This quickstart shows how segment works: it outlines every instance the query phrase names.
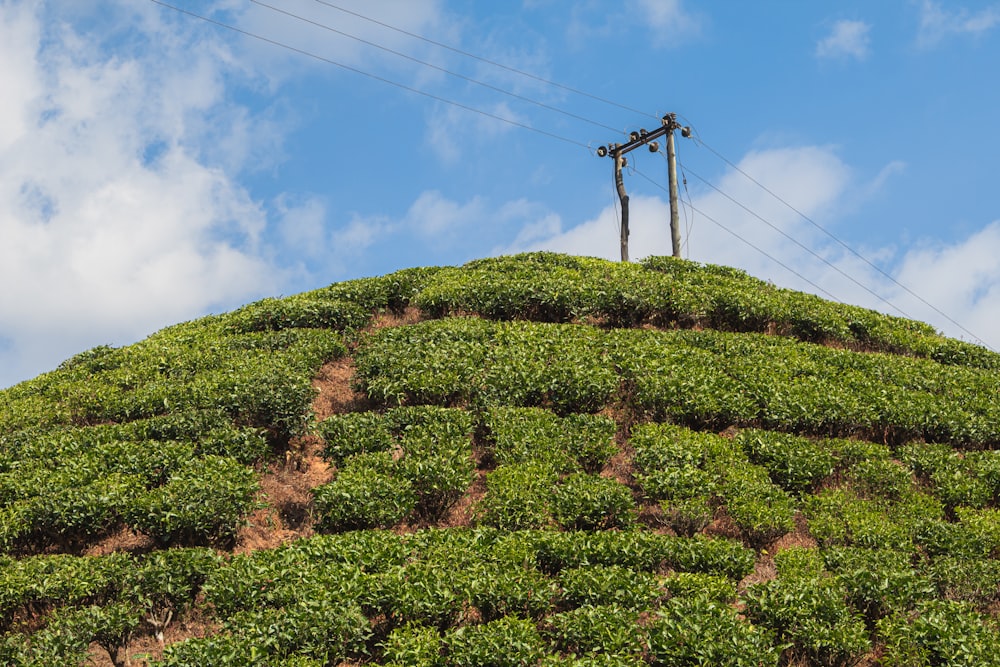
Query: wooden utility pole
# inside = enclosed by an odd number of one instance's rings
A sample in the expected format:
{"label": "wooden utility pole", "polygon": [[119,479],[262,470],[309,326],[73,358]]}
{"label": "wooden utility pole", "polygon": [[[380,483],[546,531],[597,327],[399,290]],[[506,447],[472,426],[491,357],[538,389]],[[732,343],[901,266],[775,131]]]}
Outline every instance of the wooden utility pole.
{"label": "wooden utility pole", "polygon": [[678,189],[676,169],[676,158],[674,133],[672,130],[667,132],[666,147],[667,152],[670,210],[670,225],[673,257],[681,258],[681,240],[678,207]]}
{"label": "wooden utility pole", "polygon": [[611,156],[614,161],[614,172],[616,188],[621,204],[622,215],[620,240],[621,246],[621,260],[625,262],[629,261],[628,243],[629,231],[629,223],[628,196],[626,192],[621,170],[628,164],[625,154],[643,145],[648,145],[650,152],[659,152],[658,137],[666,135],[670,204],[670,224],[673,256],[681,257],[681,242],[678,211],[678,193],[676,173],[676,160],[674,140],[674,130],[681,129],[684,137],[690,137],[690,128],[680,126],[676,120],[676,114],[670,113],[661,118],[661,127],[651,132],[644,129],[630,133],[630,140],[624,144],[613,143],[606,146],[599,146],[596,152],[599,157]]}
{"label": "wooden utility pole", "polygon": [[622,172],[623,167],[627,164],[627,160],[623,155],[618,152],[618,145],[615,144],[614,164],[616,189],[620,200],[621,208],[620,249],[622,263],[629,261],[628,247],[629,229],[629,198],[625,190]]}

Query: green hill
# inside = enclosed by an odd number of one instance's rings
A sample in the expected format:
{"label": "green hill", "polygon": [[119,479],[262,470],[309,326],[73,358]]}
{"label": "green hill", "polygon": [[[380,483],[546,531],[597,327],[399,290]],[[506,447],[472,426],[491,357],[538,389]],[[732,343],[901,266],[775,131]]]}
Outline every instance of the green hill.
{"label": "green hill", "polygon": [[0,392],[0,665],[445,665],[493,667],[528,665],[1000,665],[1000,354],[941,336],[926,325],[776,287],[733,269],[659,257],[631,265],[538,252],[356,280],[169,327],[128,348],[99,347],[75,356],[50,373]]}

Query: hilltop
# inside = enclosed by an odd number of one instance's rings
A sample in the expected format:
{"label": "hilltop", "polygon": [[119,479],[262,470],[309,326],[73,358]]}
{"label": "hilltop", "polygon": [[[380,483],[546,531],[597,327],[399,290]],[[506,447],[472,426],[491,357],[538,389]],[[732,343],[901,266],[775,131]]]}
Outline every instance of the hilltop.
{"label": "hilltop", "polygon": [[782,289],[735,269],[661,257],[630,265],[546,252],[474,261],[463,266],[415,268],[334,285],[169,327],[130,347],[95,347],[0,395],[0,664],[23,665],[396,665],[1000,665],[1000,402],[1000,354],[940,335],[925,324]]}

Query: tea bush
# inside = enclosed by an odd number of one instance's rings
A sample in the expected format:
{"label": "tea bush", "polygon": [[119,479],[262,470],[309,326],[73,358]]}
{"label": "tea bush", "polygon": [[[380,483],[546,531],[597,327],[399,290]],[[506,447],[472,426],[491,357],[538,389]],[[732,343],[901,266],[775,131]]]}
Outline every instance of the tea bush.
{"label": "tea bush", "polygon": [[475,509],[478,523],[504,530],[520,530],[546,527],[551,519],[551,505],[554,485],[559,477],[554,471],[541,464],[529,463],[502,465],[486,477],[486,493]]}
{"label": "tea bush", "polygon": [[631,570],[617,565],[593,565],[588,567],[572,568],[562,571],[557,578],[562,589],[561,598],[562,604],[569,608],[588,606],[615,605],[628,609],[640,611],[651,607],[664,596],[657,577],[651,573]]}
{"label": "tea bush", "polygon": [[865,625],[859,614],[846,605],[846,592],[837,580],[826,577],[803,577],[791,576],[752,586],[747,590],[745,614],[752,622],[773,629],[779,643],[790,642],[791,646],[788,651],[791,660],[807,659],[814,664],[833,666],[852,666],[872,648]]}
{"label": "tea bush", "polygon": [[580,468],[587,472],[597,472],[618,449],[614,441],[616,425],[613,420],[597,415],[571,414],[563,418],[540,408],[496,407],[487,412],[484,421],[494,443],[492,453],[499,464],[521,463],[529,460],[549,462],[561,472],[573,472]]}
{"label": "tea bush", "polygon": [[662,580],[663,589],[672,597],[703,597],[724,604],[732,603],[736,598],[736,584],[731,580],[721,575],[690,572],[676,572]]}
{"label": "tea bush", "polygon": [[305,294],[280,299],[268,298],[244,306],[225,317],[227,330],[236,333],[247,333],[263,331],[273,331],[296,328],[320,328],[341,331],[351,328],[358,328],[365,325],[371,317],[371,310],[352,303],[318,298]]}
{"label": "tea bush", "polygon": [[491,621],[507,616],[536,619],[551,610],[554,587],[551,580],[531,567],[512,567],[505,563],[492,563],[473,567],[470,583],[470,600],[484,621]]}
{"label": "tea bush", "polygon": [[383,663],[394,663],[416,667],[430,667],[443,664],[442,651],[442,637],[435,628],[411,624],[406,624],[391,631],[381,645]]}
{"label": "tea bush", "polygon": [[383,415],[372,412],[353,412],[340,415],[334,415],[319,423],[318,432],[324,443],[324,457],[334,464],[339,466],[349,456],[360,453],[389,451],[393,445],[393,439]]}
{"label": "tea bush", "polygon": [[631,490],[616,480],[584,473],[575,473],[556,485],[551,502],[553,519],[564,528],[574,530],[595,530],[627,527],[633,521],[634,507]]}
{"label": "tea bush", "polygon": [[822,481],[833,473],[836,462],[835,456],[824,443],[793,435],[759,430],[746,430],[737,435],[737,442],[748,454],[752,461],[764,467],[768,472],[773,482],[787,491],[795,493],[801,493],[811,491]]}
{"label": "tea bush", "polygon": [[934,593],[934,585],[927,575],[914,569],[911,562],[915,556],[912,552],[887,549],[872,549],[852,547],[836,547],[824,551],[823,556],[826,565],[845,589],[848,603],[863,615],[870,629],[874,628],[875,622],[896,610],[910,609],[923,600],[930,599]]}
{"label": "tea bush", "polygon": [[467,625],[448,632],[444,637],[447,655],[447,664],[459,667],[524,667],[535,664],[545,654],[546,644],[539,634],[533,622],[523,619],[505,617],[500,619],[479,625]]}
{"label": "tea bush", "polygon": [[773,484],[765,471],[758,467],[749,464],[745,467],[726,471],[725,483],[723,489],[728,514],[739,528],[749,544],[756,548],[761,548],[794,528],[795,502],[788,494]]}
{"label": "tea bush", "polygon": [[643,634],[638,625],[639,615],[637,611],[615,605],[587,605],[546,617],[543,634],[560,650],[572,655],[600,654],[618,656],[640,656],[646,647]]}
{"label": "tea bush", "polygon": [[167,483],[138,497],[127,511],[126,519],[130,526],[149,535],[162,545],[181,544],[231,544],[244,519],[256,505],[255,497],[259,488],[256,474],[231,458],[207,456],[192,461],[172,476]]}
{"label": "tea bush", "polygon": [[913,614],[896,614],[883,618],[878,624],[878,634],[886,646],[881,659],[883,664],[892,667],[915,667],[919,665],[940,665],[946,667],[957,667],[967,665],[1000,665],[1000,635],[995,627],[964,602],[935,600],[921,603]]}
{"label": "tea bush", "polygon": [[340,472],[333,481],[314,489],[317,528],[322,531],[341,531],[374,528],[389,528],[403,520],[414,510],[417,499],[409,480],[365,468]]}
{"label": "tea bush", "polygon": [[651,619],[646,627],[651,665],[666,667],[710,665],[721,665],[729,667],[777,667],[780,652],[774,645],[773,635],[765,629],[742,620],[730,606],[699,597],[677,597],[670,600]]}

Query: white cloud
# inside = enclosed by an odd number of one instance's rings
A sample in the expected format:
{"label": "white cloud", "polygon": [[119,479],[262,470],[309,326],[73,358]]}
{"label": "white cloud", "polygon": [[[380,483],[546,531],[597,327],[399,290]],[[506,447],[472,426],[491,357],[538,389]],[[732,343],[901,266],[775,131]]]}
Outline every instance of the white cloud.
{"label": "white cloud", "polygon": [[4,91],[0,125],[0,280],[7,287],[0,296],[0,387],[31,376],[90,345],[127,343],[160,327],[276,290],[283,279],[259,245],[268,220],[264,211],[229,174],[247,166],[256,150],[250,136],[274,146],[278,128],[256,127],[244,110],[225,99],[222,77],[229,75],[226,52],[162,22],[154,5],[140,9],[116,3],[91,10],[127,33],[129,45],[110,55],[97,41],[97,34],[77,32],[35,2],[0,3],[0,90]]}
{"label": "white cloud", "polygon": [[931,47],[948,37],[965,35],[976,36],[982,35],[1000,24],[1000,6],[995,5],[973,12],[965,8],[953,9],[945,9],[938,3],[931,0],[923,0],[920,6],[920,24],[917,37],[917,44],[922,47]]}
{"label": "white cloud", "polygon": [[[899,315],[901,311],[911,317],[930,323],[952,337],[972,339],[954,320],[996,349],[1000,349],[1000,267],[995,260],[1000,253],[1000,220],[993,223],[967,238],[948,245],[930,242],[898,253],[894,248],[865,248],[860,259],[732,169],[716,180],[717,187],[794,239],[796,243],[714,191],[704,189],[691,201],[696,210],[690,235],[686,237],[686,256],[694,260],[738,267],[776,284]],[[834,229],[837,211],[853,189],[851,171],[828,147],[801,147],[753,152],[742,159],[738,166],[826,229]],[[523,225],[520,238],[497,253],[548,250],[617,260],[619,256],[619,213],[615,206],[608,206],[591,219],[568,229],[557,219],[541,216]],[[630,255],[633,260],[671,253],[668,204],[661,197],[630,196]],[[891,161],[863,190],[871,194],[904,165]],[[890,267],[879,272],[872,264]]]}
{"label": "white cloud", "polygon": [[818,42],[815,53],[820,58],[852,58],[858,60],[863,60],[867,58],[870,52],[870,35],[871,25],[862,21],[841,20],[834,24],[829,35]]}
{"label": "white cloud", "polygon": [[[440,0],[383,0],[376,2],[361,0],[342,0],[328,4],[307,0],[263,0],[259,2],[234,5],[235,19],[241,29],[296,48],[322,58],[368,71],[386,69],[410,71],[420,67],[387,51],[391,50],[422,58],[430,52],[428,46],[406,35],[403,31],[427,36],[454,35],[452,26],[447,19]],[[280,76],[280,71],[287,67],[301,68],[303,64],[330,69],[331,64],[257,40],[250,40],[247,45],[250,53],[255,54],[254,64]],[[378,44],[381,49],[365,42]]]}
{"label": "white cloud", "polygon": [[683,6],[682,0],[633,0],[632,4],[636,7],[646,23],[654,32],[656,41],[660,43],[666,43],[679,38],[685,38],[698,35],[702,29],[702,18],[686,10]]}
{"label": "white cloud", "polygon": [[476,224],[485,217],[484,202],[478,197],[474,197],[463,205],[443,197],[439,191],[429,191],[421,194],[410,208],[402,225],[416,230],[420,235],[435,237],[450,236],[461,229]]}
{"label": "white cloud", "polygon": [[485,144],[494,142],[497,138],[515,129],[518,124],[528,126],[532,125],[528,119],[516,113],[505,101],[488,106],[469,105],[475,108],[480,108],[486,113],[478,113],[452,105],[438,104],[428,113],[426,137],[425,141],[430,150],[441,160],[455,165],[466,152],[481,152]]}
{"label": "white cloud", "polygon": [[621,4],[590,2],[574,4],[567,17],[567,35],[571,44],[579,47],[595,39],[617,39],[626,32],[630,34],[643,30],[645,39],[657,47],[675,47],[701,35],[708,21],[704,14],[686,9],[683,0],[629,0]]}

